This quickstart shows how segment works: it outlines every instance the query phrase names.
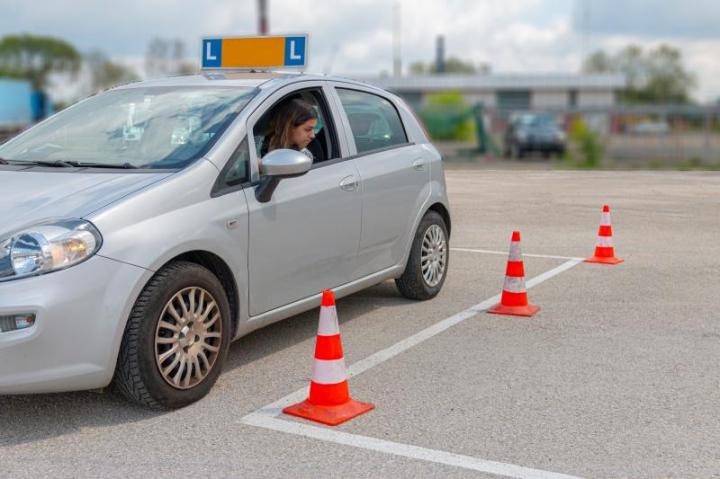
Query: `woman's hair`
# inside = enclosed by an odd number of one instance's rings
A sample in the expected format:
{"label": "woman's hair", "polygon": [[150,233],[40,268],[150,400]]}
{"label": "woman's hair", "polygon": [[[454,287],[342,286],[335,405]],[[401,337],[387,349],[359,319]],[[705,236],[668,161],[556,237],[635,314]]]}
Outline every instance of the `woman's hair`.
{"label": "woman's hair", "polygon": [[309,120],[318,118],[318,114],[312,105],[300,99],[293,99],[282,104],[274,115],[270,123],[270,139],[268,151],[283,148],[292,148],[296,145],[291,144],[291,131]]}

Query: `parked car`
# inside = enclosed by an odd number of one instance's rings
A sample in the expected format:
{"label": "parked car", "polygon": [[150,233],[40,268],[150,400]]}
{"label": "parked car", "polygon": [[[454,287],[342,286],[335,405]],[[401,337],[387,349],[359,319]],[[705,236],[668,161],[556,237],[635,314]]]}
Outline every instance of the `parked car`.
{"label": "parked car", "polygon": [[558,125],[553,115],[546,113],[523,113],[512,116],[504,135],[504,152],[506,157],[515,158],[522,158],[526,153],[537,152],[548,158],[552,154],[560,156],[566,151],[566,134]]}
{"label": "parked car", "polygon": [[[175,409],[202,398],[217,380],[231,341],[269,324],[318,306],[323,289],[333,289],[338,298],[393,278],[402,296],[419,300],[431,299],[441,290],[447,274],[451,223],[441,158],[402,99],[381,89],[344,79],[303,74],[212,74],[135,83],[111,90],[74,105],[0,146],[0,177],[3,199],[0,209],[0,394],[52,392],[100,388],[113,382],[128,399],[150,407]],[[277,149],[259,158],[268,118],[280,103],[299,98],[315,107],[319,117],[314,141],[308,146],[315,159],[293,149]]]}
{"label": "parked car", "polygon": [[657,136],[666,135],[671,132],[670,125],[665,121],[656,121],[646,120],[627,126],[626,132],[630,134],[643,135],[650,135]]}

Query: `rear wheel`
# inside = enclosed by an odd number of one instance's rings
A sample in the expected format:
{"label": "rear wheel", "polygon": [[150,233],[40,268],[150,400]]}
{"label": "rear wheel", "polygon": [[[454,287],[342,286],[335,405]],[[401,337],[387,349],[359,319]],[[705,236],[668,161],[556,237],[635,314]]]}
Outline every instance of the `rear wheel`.
{"label": "rear wheel", "polygon": [[160,270],[145,287],[134,306],[126,327],[115,372],[114,382],[118,390],[131,401],[153,408],[180,408],[198,400],[207,394],[219,376],[230,342],[230,310],[224,289],[217,278],[206,268],[191,262],[174,262]]}
{"label": "rear wheel", "polygon": [[441,215],[434,211],[428,211],[421,221],[415,235],[406,267],[402,276],[396,280],[396,284],[401,294],[409,299],[424,300],[432,298],[438,294],[444,283],[449,262],[449,252],[447,228]]}

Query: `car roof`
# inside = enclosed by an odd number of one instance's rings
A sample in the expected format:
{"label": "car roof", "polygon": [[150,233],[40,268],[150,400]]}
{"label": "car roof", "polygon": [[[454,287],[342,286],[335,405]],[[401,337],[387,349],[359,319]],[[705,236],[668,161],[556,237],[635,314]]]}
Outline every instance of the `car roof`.
{"label": "car roof", "polygon": [[325,75],[277,71],[248,72],[216,71],[208,71],[201,74],[171,77],[135,82],[120,86],[115,89],[154,87],[210,86],[239,87],[269,89],[275,89],[289,84],[307,81],[335,81],[369,88],[385,94],[389,93],[376,86],[345,78]]}

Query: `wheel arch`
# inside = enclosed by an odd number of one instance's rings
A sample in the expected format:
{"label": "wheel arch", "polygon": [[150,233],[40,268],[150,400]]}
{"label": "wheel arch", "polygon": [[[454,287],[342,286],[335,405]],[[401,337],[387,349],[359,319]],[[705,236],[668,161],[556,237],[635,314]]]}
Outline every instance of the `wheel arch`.
{"label": "wheel arch", "polygon": [[449,240],[451,233],[451,220],[449,212],[447,208],[440,202],[436,202],[429,207],[427,211],[434,211],[438,213],[443,219],[447,228],[448,236]]}
{"label": "wheel arch", "polygon": [[223,259],[215,254],[208,251],[200,250],[193,250],[178,255],[166,262],[164,266],[174,261],[185,261],[197,264],[204,267],[212,272],[218,279],[225,290],[230,307],[231,315],[232,333],[231,338],[234,338],[238,328],[240,313],[240,308],[238,287],[231,269]]}

